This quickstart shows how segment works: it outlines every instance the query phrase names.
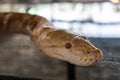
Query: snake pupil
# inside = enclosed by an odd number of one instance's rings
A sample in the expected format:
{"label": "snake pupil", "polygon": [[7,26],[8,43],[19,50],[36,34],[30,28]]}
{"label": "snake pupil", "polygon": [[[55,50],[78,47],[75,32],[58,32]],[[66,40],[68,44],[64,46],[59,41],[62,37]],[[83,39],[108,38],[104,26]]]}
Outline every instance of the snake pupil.
{"label": "snake pupil", "polygon": [[72,44],[70,43],[66,43],[65,46],[65,48],[70,49],[72,46]]}

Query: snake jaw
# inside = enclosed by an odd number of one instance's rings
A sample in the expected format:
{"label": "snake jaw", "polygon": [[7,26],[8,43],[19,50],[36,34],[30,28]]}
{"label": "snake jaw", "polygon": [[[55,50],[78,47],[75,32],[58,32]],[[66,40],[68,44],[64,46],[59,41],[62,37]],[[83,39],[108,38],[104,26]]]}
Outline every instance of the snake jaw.
{"label": "snake jaw", "polygon": [[82,66],[89,66],[93,65],[101,60],[103,56],[102,51],[98,49],[94,50],[93,50],[88,53],[85,53],[85,55],[80,55],[80,59],[82,60],[83,64]]}
{"label": "snake jaw", "polygon": [[97,49],[97,50],[92,51],[88,53],[86,53],[83,51],[79,51],[74,53],[70,53],[68,50],[68,52],[65,56],[64,54],[64,60],[76,65],[83,66],[90,66],[95,64],[101,60],[103,56],[103,55],[101,51],[102,50]]}

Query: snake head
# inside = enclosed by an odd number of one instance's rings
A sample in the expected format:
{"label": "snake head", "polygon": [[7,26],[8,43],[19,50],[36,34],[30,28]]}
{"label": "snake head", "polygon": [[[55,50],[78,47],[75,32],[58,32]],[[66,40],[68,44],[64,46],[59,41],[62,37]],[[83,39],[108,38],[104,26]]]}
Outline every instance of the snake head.
{"label": "snake head", "polygon": [[48,31],[48,33],[47,33],[42,36],[41,37],[39,41],[40,41],[40,48],[48,55],[52,57],[66,61],[76,65],[83,66],[89,66],[94,64],[102,59],[103,55],[101,50],[97,48],[93,45],[89,41],[85,36],[81,36],[75,35],[66,31],[62,30],[54,30],[52,31]]}
{"label": "snake head", "polygon": [[68,57],[67,56],[67,61],[68,59],[71,63],[82,66],[89,66],[94,64],[98,62],[102,59],[103,55],[102,51],[94,46],[90,41],[89,43],[89,40],[84,36],[76,36],[74,37],[69,41],[65,44],[65,48],[68,50],[68,54],[72,54]]}

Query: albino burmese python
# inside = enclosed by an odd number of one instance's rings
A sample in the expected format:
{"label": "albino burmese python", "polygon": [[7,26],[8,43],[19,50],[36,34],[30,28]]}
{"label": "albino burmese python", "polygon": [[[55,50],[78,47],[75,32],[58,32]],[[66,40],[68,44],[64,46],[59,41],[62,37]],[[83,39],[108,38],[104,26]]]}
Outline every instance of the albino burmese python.
{"label": "albino burmese python", "polygon": [[48,20],[41,16],[26,14],[28,13],[15,13],[9,12],[11,13],[0,13],[0,35],[10,34],[17,33],[21,33],[26,34],[31,37],[32,40],[36,45],[39,48],[45,53],[50,56],[55,58],[69,62],[73,64],[79,65],[82,66],[87,66],[92,65],[101,60],[103,56],[102,51],[97,48],[90,43],[88,39],[84,36],[77,35],[64,30],[54,28],[53,26]]}

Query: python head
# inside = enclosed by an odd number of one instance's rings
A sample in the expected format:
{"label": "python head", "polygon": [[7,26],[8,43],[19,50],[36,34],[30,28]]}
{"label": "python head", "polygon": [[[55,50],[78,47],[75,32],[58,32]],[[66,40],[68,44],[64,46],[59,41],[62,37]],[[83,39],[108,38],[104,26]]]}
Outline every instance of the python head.
{"label": "python head", "polygon": [[40,36],[39,41],[41,42],[36,43],[40,45],[39,47],[48,55],[55,58],[69,62],[76,65],[83,66],[88,66],[92,65],[101,60],[103,56],[102,51],[91,44],[88,39],[84,36],[79,36],[68,32],[64,30],[53,30],[49,31],[49,28],[47,32],[46,30],[46,33],[42,33],[44,34]]}

